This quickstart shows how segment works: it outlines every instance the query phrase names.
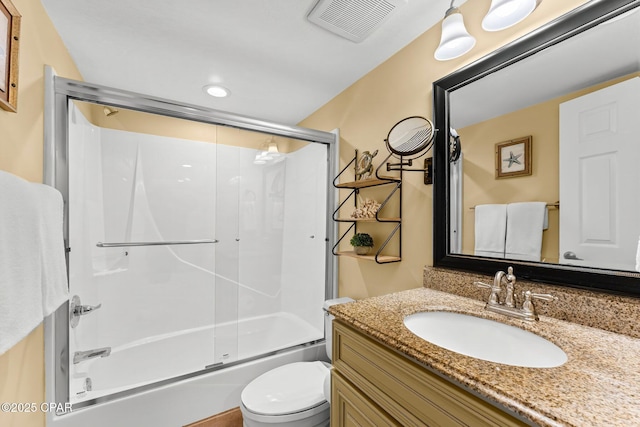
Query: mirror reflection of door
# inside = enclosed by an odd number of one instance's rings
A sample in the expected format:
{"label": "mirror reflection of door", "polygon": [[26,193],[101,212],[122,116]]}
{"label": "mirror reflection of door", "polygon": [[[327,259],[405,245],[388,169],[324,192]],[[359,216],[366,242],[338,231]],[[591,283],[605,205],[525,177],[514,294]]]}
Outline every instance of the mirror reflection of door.
{"label": "mirror reflection of door", "polygon": [[562,203],[560,211],[560,263],[592,267],[631,270],[635,269],[635,259],[640,233],[640,222],[637,217],[640,206],[640,77],[635,77],[620,83],[560,104],[560,199]]}

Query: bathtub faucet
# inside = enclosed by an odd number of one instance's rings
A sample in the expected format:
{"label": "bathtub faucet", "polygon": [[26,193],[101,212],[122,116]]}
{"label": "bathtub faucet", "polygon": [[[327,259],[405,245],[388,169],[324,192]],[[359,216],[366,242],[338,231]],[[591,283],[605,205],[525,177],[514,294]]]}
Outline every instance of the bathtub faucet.
{"label": "bathtub faucet", "polygon": [[106,347],[102,348],[94,349],[86,351],[77,351],[74,353],[73,362],[75,365],[83,361],[99,357],[106,357],[110,355],[111,351],[111,347]]}

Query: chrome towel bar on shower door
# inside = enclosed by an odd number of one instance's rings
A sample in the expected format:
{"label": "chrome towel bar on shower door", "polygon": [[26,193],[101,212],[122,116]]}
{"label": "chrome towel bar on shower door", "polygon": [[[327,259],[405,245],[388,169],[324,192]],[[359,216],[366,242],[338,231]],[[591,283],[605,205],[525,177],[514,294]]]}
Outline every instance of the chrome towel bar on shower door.
{"label": "chrome towel bar on shower door", "polygon": [[207,244],[218,243],[218,240],[214,239],[207,239],[203,240],[195,240],[173,241],[147,242],[123,242],[107,243],[99,242],[95,245],[100,248],[121,247],[144,246],[152,246],[175,245],[202,244]]}

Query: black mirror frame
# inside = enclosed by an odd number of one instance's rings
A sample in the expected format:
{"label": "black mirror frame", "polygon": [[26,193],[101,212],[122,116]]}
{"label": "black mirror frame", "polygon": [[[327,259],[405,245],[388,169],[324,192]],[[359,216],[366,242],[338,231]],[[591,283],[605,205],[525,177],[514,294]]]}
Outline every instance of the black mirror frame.
{"label": "black mirror frame", "polygon": [[518,278],[535,281],[635,297],[640,297],[640,273],[591,268],[517,261],[507,261],[450,253],[449,236],[450,219],[449,214],[449,128],[449,92],[462,87],[485,76],[569,38],[614,17],[640,6],[640,0],[593,0],[585,4],[504,47],[465,67],[433,83],[434,111],[434,124],[437,130],[434,148],[433,227],[433,265],[437,267],[469,271],[492,275],[499,270],[505,271],[508,265],[514,266]]}

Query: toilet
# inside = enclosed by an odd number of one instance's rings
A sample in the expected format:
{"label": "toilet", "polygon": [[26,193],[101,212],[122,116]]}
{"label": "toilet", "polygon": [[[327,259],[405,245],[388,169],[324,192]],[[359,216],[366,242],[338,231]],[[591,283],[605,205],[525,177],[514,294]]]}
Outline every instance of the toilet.
{"label": "toilet", "polygon": [[[285,427],[328,427],[330,415],[330,364],[322,361],[296,362],[278,367],[263,374],[251,381],[242,391],[240,408],[243,416],[243,426],[248,427],[278,426]],[[323,308],[326,313],[324,323],[327,355],[331,361],[332,337],[332,322],[334,317],[327,312],[329,306],[354,301],[350,298],[338,298],[325,301]]]}

